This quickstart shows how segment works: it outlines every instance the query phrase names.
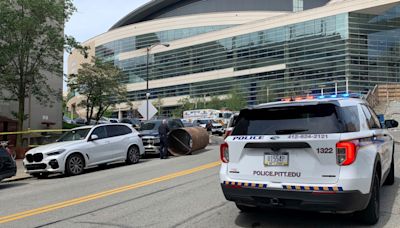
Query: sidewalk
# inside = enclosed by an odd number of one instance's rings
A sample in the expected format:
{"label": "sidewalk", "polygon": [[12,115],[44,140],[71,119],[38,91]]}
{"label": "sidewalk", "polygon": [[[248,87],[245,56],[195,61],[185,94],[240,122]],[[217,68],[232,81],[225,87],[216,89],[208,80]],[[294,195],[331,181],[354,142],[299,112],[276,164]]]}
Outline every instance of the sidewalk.
{"label": "sidewalk", "polygon": [[9,182],[21,180],[30,178],[31,176],[25,173],[25,169],[22,162],[24,160],[20,159],[17,159],[16,162],[17,167],[17,171],[16,176],[15,176],[11,178],[5,179],[1,182]]}

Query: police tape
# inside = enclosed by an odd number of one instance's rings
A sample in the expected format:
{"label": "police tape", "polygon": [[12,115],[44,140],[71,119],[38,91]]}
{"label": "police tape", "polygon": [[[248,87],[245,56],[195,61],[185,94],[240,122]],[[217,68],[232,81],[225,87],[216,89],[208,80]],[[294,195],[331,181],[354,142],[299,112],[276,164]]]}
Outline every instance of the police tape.
{"label": "police tape", "polygon": [[72,130],[70,129],[47,129],[43,130],[30,130],[14,132],[0,132],[0,136],[5,135],[14,135],[25,134],[38,133],[42,133],[59,132],[64,132]]}

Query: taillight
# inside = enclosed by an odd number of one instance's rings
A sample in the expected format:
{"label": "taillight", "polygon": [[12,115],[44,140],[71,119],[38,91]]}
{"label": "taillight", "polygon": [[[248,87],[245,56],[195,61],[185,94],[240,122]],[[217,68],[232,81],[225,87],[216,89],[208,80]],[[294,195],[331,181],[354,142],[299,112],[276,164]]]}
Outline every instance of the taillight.
{"label": "taillight", "polygon": [[338,165],[343,166],[351,165],[356,159],[357,152],[356,145],[352,142],[338,142],[336,145],[336,149],[337,163]]}
{"label": "taillight", "polygon": [[223,143],[225,144],[221,144],[220,149],[220,157],[222,162],[224,163],[228,163],[229,161],[229,147],[227,143]]}
{"label": "taillight", "polygon": [[225,139],[231,135],[232,134],[232,130],[226,130],[224,139]]}

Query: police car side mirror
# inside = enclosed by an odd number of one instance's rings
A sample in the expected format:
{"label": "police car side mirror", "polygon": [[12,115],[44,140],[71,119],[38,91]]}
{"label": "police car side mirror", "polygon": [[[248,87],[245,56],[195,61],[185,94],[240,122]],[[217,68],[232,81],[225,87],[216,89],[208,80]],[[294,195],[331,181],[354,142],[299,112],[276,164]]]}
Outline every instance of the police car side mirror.
{"label": "police car side mirror", "polygon": [[388,128],[397,128],[399,124],[398,123],[396,120],[385,120],[385,127]]}

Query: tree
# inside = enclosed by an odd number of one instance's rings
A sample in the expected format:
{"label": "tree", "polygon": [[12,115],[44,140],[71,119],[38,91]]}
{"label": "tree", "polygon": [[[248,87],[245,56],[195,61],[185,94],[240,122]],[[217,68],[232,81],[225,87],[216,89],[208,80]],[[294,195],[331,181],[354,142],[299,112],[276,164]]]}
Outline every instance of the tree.
{"label": "tree", "polygon": [[160,96],[156,99],[158,100],[153,101],[152,103],[158,110],[158,116],[161,116],[163,111],[162,108],[162,107],[164,104],[164,102]]}
{"label": "tree", "polygon": [[86,119],[88,124],[93,117],[95,117],[96,122],[98,122],[102,116],[106,113],[109,108],[114,106],[119,103],[126,101],[126,93],[127,95],[126,87],[121,82],[123,76],[120,70],[111,63],[101,61],[103,60],[93,58],[91,63],[84,63],[78,71],[78,74],[74,74],[68,75],[68,79],[67,83],[70,88],[84,97],[84,100],[79,105],[86,109]]}
{"label": "tree", "polygon": [[234,111],[238,111],[246,107],[246,100],[244,96],[243,97],[243,92],[237,87],[233,87],[230,92],[229,91],[228,98],[225,100],[226,104],[226,108],[227,108]]}
{"label": "tree", "polygon": [[[61,91],[57,91],[51,88],[47,83],[48,77],[62,77],[62,54],[64,49],[71,50],[71,46],[84,49],[72,37],[63,35],[64,24],[76,9],[73,5],[71,0],[0,0],[0,90],[5,99],[19,102],[16,116],[18,123],[17,128],[19,131],[23,130],[23,123],[27,116],[25,114],[25,99],[29,96],[31,96],[44,105],[51,105],[55,99],[61,99]],[[22,140],[22,135],[17,135],[17,146],[21,146]]]}
{"label": "tree", "polygon": [[218,110],[224,107],[225,107],[225,103],[222,99],[221,101],[218,96],[212,96],[209,102],[207,102],[207,107],[211,109],[216,109]]}

